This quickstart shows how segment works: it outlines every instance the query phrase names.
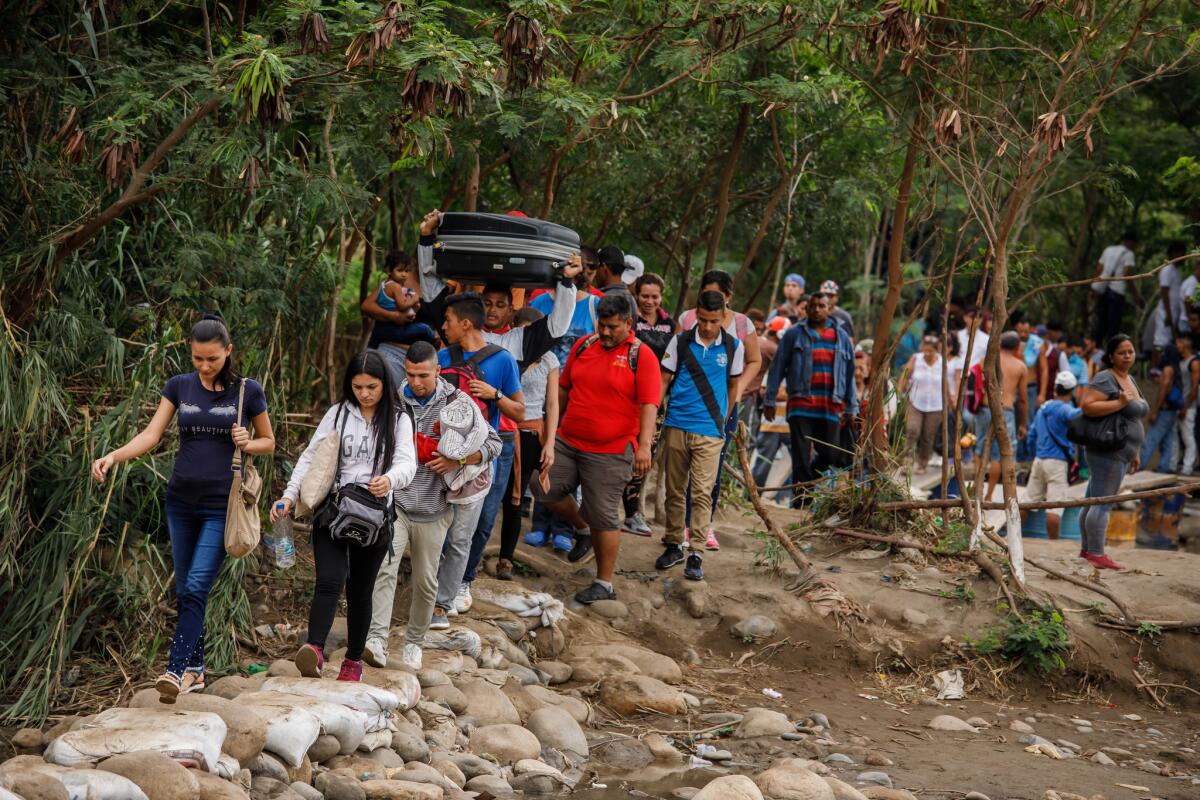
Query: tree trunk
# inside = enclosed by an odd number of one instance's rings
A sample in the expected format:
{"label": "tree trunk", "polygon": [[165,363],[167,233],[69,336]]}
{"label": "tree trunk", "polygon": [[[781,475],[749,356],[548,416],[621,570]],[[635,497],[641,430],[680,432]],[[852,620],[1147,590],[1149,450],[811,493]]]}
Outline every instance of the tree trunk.
{"label": "tree trunk", "polygon": [[705,264],[705,271],[713,269],[718,255],[720,242],[729,212],[731,188],[741,150],[744,144],[749,124],[750,114],[750,105],[743,103],[740,108],[737,126],[725,159],[718,188],[716,216],[711,230]]}
{"label": "tree trunk", "polygon": [[466,189],[464,208],[467,212],[476,212],[477,204],[480,185],[480,175],[481,169],[479,153],[479,142],[473,142],[471,149],[471,169]]}
{"label": "tree trunk", "polygon": [[396,180],[394,172],[389,177],[388,195],[390,250],[399,250],[401,245],[395,186]]}
{"label": "tree trunk", "polygon": [[[1069,275],[1069,280],[1081,280],[1088,277],[1093,262],[1088,259],[1092,238],[1092,229],[1100,201],[1100,191],[1095,183],[1089,182],[1083,189],[1083,206],[1072,250]],[[1083,326],[1087,325],[1087,297],[1091,292],[1081,292],[1077,307]]]}
{"label": "tree trunk", "polygon": [[875,463],[881,463],[881,457],[887,448],[887,437],[882,418],[884,396],[890,374],[890,362],[885,358],[891,326],[900,301],[903,284],[903,249],[907,216],[918,153],[924,142],[923,115],[919,107],[911,123],[910,135],[899,183],[890,236],[887,258],[887,289],[875,328],[875,345],[872,352],[870,397],[867,411],[866,424],[870,436],[869,449],[875,457]]}
{"label": "tree trunk", "polygon": [[[1001,475],[1006,521],[1006,539],[1009,546],[1011,571],[1019,587],[1023,587],[1025,582],[1021,521],[1015,478],[1015,450],[1004,422],[999,364],[999,332],[1003,331],[1007,318],[1006,304],[1008,291],[1007,268],[1007,239],[998,237],[993,255],[992,309],[993,317],[993,334],[989,340],[984,371],[987,388],[988,404],[992,414],[992,436],[999,446],[1001,461]],[[1017,391],[1026,391],[1023,385]]]}

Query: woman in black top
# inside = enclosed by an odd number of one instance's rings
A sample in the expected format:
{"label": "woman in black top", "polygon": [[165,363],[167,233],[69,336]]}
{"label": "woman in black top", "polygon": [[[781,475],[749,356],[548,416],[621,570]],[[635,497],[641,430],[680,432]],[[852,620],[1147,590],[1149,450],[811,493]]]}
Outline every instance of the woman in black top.
{"label": "woman in black top", "polygon": [[662,306],[665,284],[661,277],[651,272],[640,277],[634,285],[634,292],[637,308],[635,327],[635,336],[651,348],[660,362],[671,339],[678,329],[677,323],[663,310]]}
{"label": "woman in black top", "polygon": [[[193,327],[189,339],[194,371],[169,378],[164,387],[158,408],[150,423],[128,443],[93,462],[92,476],[101,483],[115,464],[138,458],[159,445],[172,418],[178,416],[179,448],[166,494],[166,517],[174,562],[177,615],[176,631],[171,641],[166,670],[155,685],[165,702],[173,702],[178,693],[199,691],[205,687],[205,651],[204,622],[208,596],[224,559],[224,527],[232,476],[231,465],[235,446],[247,454],[266,455],[273,453],[275,444],[264,391],[258,382],[237,376],[232,369],[232,344],[226,326],[216,316],[207,316]],[[240,419],[236,416],[244,382],[244,394]]]}

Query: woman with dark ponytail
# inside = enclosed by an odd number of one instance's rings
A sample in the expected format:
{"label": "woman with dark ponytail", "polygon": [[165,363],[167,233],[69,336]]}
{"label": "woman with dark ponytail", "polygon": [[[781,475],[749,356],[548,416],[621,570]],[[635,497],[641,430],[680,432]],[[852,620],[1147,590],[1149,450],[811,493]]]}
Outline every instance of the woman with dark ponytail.
{"label": "woman with dark ponytail", "polygon": [[[169,378],[162,391],[159,406],[149,424],[128,443],[93,462],[92,476],[102,483],[114,465],[137,458],[157,447],[177,412],[180,447],[166,492],[166,514],[174,564],[178,625],[170,645],[166,670],[155,683],[164,701],[172,702],[178,694],[202,690],[205,685],[205,649],[204,622],[208,596],[225,557],[224,530],[235,446],[247,454],[262,455],[273,453],[275,443],[264,392],[260,384],[237,375],[233,368],[233,348],[227,328],[218,316],[207,315],[193,327],[189,339],[194,371]],[[240,389],[245,388],[241,418],[237,418]]]}

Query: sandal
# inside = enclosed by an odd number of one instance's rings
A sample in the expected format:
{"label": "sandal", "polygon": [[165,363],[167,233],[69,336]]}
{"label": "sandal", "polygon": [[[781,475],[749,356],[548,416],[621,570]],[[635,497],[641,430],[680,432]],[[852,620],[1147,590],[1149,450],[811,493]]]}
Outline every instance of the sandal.
{"label": "sandal", "polygon": [[200,671],[189,670],[185,672],[181,682],[180,694],[194,693],[203,692],[206,687],[205,672]]}
{"label": "sandal", "polygon": [[158,677],[155,683],[155,689],[160,693],[159,702],[166,704],[174,704],[181,691],[182,682],[180,678],[169,672],[165,672]]}

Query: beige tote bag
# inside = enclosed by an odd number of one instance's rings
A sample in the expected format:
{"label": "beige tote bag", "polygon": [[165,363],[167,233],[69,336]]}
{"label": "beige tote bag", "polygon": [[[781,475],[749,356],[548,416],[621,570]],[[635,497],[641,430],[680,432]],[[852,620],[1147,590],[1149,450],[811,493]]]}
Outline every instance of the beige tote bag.
{"label": "beige tote bag", "polygon": [[[235,558],[241,558],[253,551],[259,545],[261,534],[261,520],[258,503],[262,488],[262,479],[248,457],[244,463],[241,448],[235,448],[231,467],[233,474],[228,503],[224,534],[226,553]],[[241,425],[244,399],[245,383],[243,378],[240,388],[236,424]]]}
{"label": "beige tote bag", "polygon": [[299,502],[296,512],[297,516],[306,517],[321,505],[332,489],[338,469],[338,459],[341,435],[336,425],[334,430],[317,443],[307,471],[301,483]]}

